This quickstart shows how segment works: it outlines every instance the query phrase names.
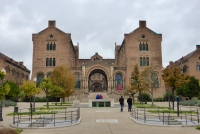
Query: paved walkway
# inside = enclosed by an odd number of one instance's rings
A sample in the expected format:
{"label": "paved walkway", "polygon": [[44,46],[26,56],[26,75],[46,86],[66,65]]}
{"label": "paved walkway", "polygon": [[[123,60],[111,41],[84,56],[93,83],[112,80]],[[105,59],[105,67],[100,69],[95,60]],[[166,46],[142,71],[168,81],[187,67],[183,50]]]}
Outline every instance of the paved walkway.
{"label": "paved walkway", "polygon": [[[195,127],[158,127],[154,126],[142,125],[136,123],[132,120],[129,117],[129,112],[127,112],[127,107],[125,107],[124,112],[120,112],[119,108],[81,108],[81,115],[82,119],[80,124],[74,126],[61,128],[49,129],[24,129],[22,133],[23,134],[161,134],[159,133],[166,134],[179,134],[177,133],[186,134],[200,134],[200,131],[195,129]],[[6,115],[6,113],[12,112],[14,108],[12,107],[5,107],[7,108],[3,108],[3,117],[4,121],[0,123],[0,125],[4,125],[4,126],[8,127],[11,122],[12,124],[12,117],[8,116],[4,116]],[[19,109],[24,108],[29,106],[29,103],[18,103]],[[45,103],[38,103],[37,102],[36,107],[42,106]],[[167,106],[167,103],[157,103],[157,105],[163,105]]]}

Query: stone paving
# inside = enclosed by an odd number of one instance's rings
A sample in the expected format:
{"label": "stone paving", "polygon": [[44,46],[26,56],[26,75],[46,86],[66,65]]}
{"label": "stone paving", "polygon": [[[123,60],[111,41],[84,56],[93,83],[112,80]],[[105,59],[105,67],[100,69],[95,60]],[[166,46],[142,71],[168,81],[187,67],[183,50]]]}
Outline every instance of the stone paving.
{"label": "stone paving", "polygon": [[[23,134],[161,134],[159,133],[166,134],[179,134],[177,133],[186,134],[200,134],[200,131],[195,129],[195,127],[161,127],[145,125],[138,124],[129,118],[129,114],[130,114],[125,106],[124,111],[125,112],[120,112],[120,108],[81,108],[81,111],[80,111],[82,119],[80,123],[80,124],[73,126],[60,128],[46,129],[24,129],[22,133]],[[4,116],[8,113],[12,112],[14,108],[12,107],[4,107],[3,110],[3,117],[4,121],[0,122],[0,125],[5,125],[3,126],[9,127],[9,124],[12,123],[12,116]],[[29,105],[29,103],[19,103],[18,105],[19,109],[23,108],[27,108]],[[164,103],[156,103],[156,105],[163,106],[167,106],[167,103],[162,102]],[[39,107],[43,105],[45,103],[37,103],[35,107]]]}

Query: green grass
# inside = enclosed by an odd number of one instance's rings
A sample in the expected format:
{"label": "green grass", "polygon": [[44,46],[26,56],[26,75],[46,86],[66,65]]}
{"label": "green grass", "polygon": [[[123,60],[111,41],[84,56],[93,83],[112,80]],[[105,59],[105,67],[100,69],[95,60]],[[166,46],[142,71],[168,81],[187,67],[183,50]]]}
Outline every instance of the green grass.
{"label": "green grass", "polygon": [[[64,104],[60,105],[62,104],[56,105],[49,104],[51,105],[48,106],[73,106],[70,104]],[[42,106],[46,106],[48,105],[44,105]]]}
{"label": "green grass", "polygon": [[[62,104],[74,104],[71,102],[64,102]],[[60,104],[62,103],[61,102],[57,102],[57,104]],[[56,104],[54,101],[53,103],[50,104]]]}
{"label": "green grass", "polygon": [[[52,112],[44,111],[35,111],[37,112],[33,112],[32,115],[36,115],[47,114],[55,114],[58,112],[56,111],[50,111]],[[20,115],[28,115],[31,113],[29,112],[23,112],[19,113],[15,113],[16,116],[17,115],[19,114]],[[6,114],[6,116],[13,116],[14,114],[13,112],[11,113]]]}
{"label": "green grass", "polygon": [[19,134],[24,130],[20,129],[17,128],[17,129],[14,130],[18,133],[16,134]]}
{"label": "green grass", "polygon": [[200,130],[200,126],[196,126],[196,129],[199,130]]}
{"label": "green grass", "polygon": [[[177,111],[173,110],[158,110],[160,111],[156,110],[148,110],[148,112],[153,113],[177,113]],[[179,111],[179,113],[185,114],[185,113],[186,112],[186,114],[195,114],[197,113],[193,111],[183,111]]]}
{"label": "green grass", "polygon": [[144,104],[138,103],[134,103],[133,106],[135,106],[137,108],[143,108],[156,109],[160,108],[161,109],[168,109],[168,107],[162,107],[164,106],[160,107],[155,105],[152,106],[151,104]]}
{"label": "green grass", "polygon": [[38,108],[34,108],[37,110],[59,110],[66,109],[66,107],[52,107],[48,108],[44,107],[40,107]]}

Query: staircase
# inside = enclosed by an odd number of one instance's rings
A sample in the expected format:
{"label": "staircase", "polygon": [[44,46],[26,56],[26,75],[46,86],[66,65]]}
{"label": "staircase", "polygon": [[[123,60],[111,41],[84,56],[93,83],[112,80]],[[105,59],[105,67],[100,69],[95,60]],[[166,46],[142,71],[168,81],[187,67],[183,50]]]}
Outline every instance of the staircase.
{"label": "staircase", "polygon": [[98,94],[99,96],[101,94],[102,95],[104,100],[108,100],[113,98],[111,98],[106,94],[108,93],[102,92],[94,92],[92,93],[91,93],[87,96],[89,97],[83,98],[82,97],[81,102],[86,103],[90,102],[89,101],[89,99],[96,99],[96,95]]}

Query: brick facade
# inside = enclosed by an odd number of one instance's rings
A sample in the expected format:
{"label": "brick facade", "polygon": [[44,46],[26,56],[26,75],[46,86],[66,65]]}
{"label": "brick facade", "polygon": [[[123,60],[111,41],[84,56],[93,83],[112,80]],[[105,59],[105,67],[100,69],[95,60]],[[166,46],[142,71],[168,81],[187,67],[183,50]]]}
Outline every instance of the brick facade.
{"label": "brick facade", "polygon": [[32,35],[33,47],[33,57],[32,76],[32,80],[35,76],[39,80],[45,77],[49,77],[51,74],[55,66],[62,65],[67,65],[71,66],[72,70],[76,74],[77,82],[76,89],[84,92],[95,91],[100,91],[115,92],[119,90],[123,90],[130,85],[130,81],[131,73],[133,70],[134,65],[139,64],[139,70],[142,71],[145,67],[151,65],[155,66],[155,70],[159,80],[160,88],[156,92],[155,96],[162,96],[165,90],[161,79],[162,67],[162,49],[161,51],[162,34],[158,34],[146,27],[146,21],[139,21],[139,27],[130,33],[124,35],[123,43],[120,45],[115,44],[115,59],[105,59],[101,56],[96,53],[89,59],[79,59],[79,45],[74,45],[71,38],[71,34],[63,32],[56,27],[56,21],[49,21],[48,27],[40,32]]}

